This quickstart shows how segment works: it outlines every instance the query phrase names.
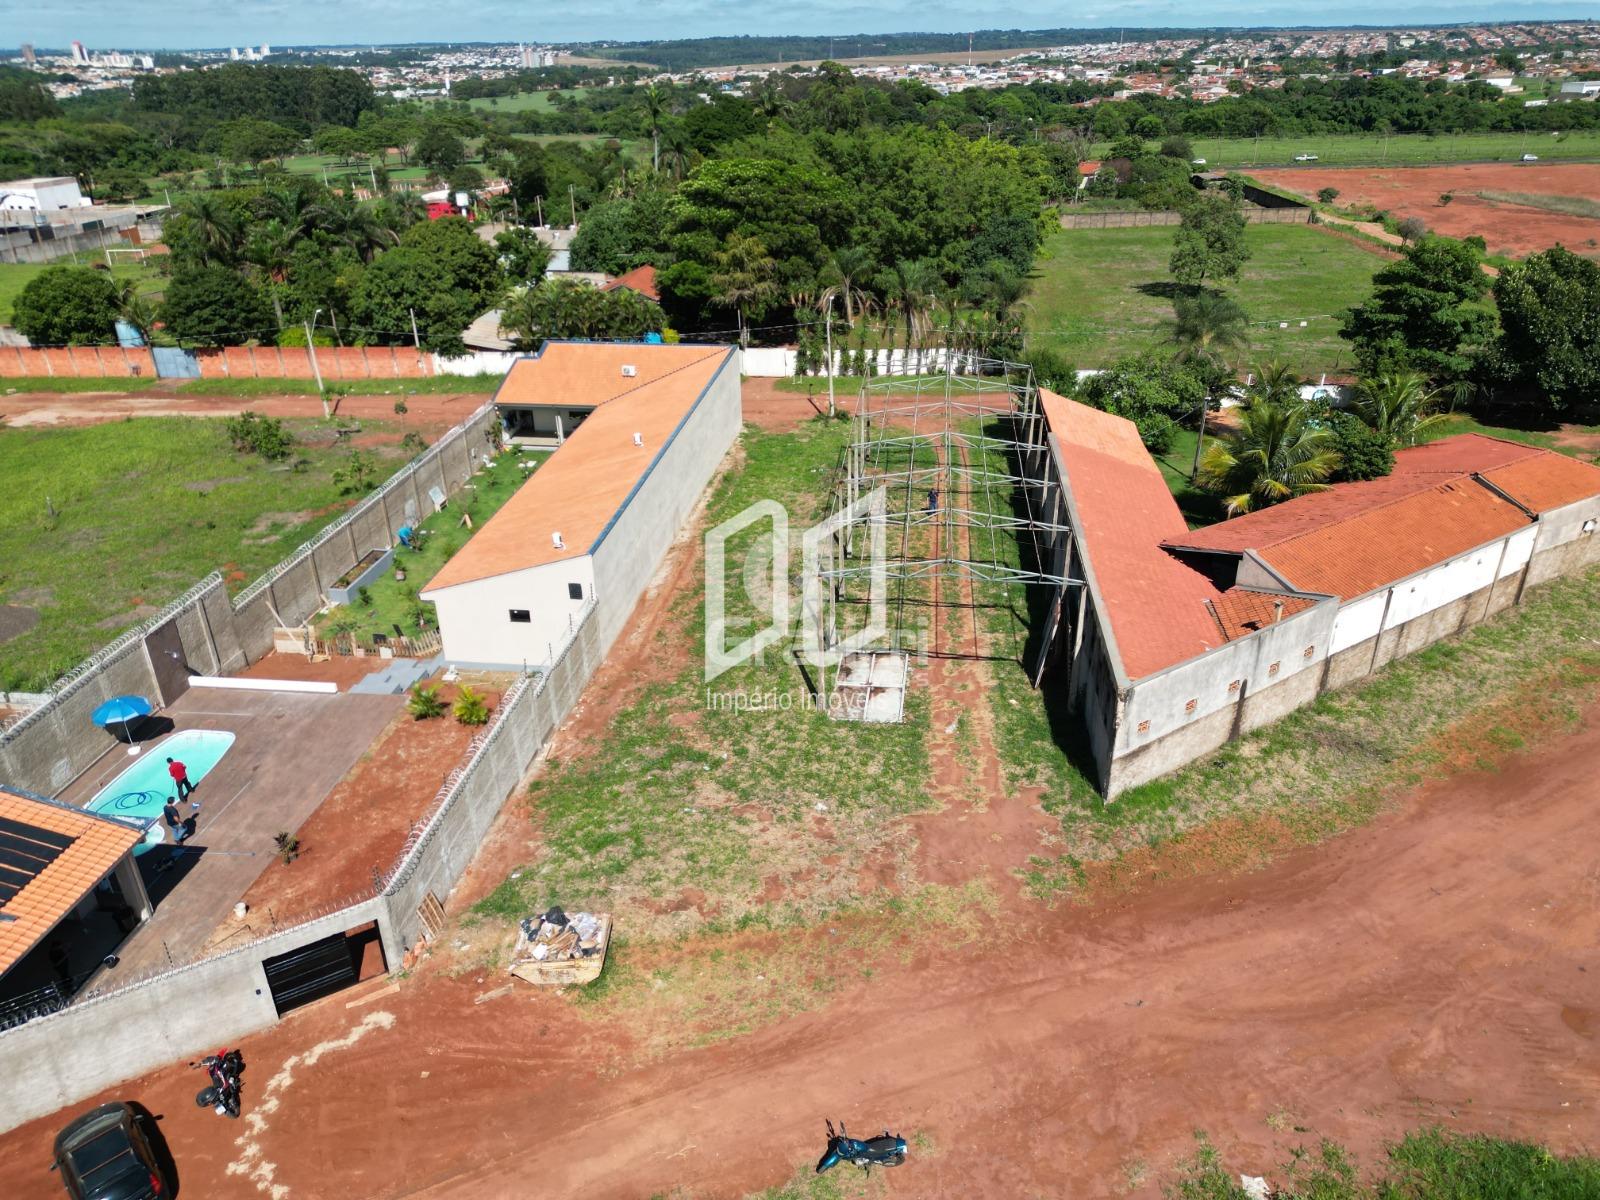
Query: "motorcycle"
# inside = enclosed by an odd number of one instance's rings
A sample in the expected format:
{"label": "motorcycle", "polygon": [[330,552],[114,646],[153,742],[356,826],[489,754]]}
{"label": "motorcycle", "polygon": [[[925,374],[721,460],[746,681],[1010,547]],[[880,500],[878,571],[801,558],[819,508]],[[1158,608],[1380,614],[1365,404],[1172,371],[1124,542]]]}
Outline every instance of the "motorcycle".
{"label": "motorcycle", "polygon": [[885,1130],[883,1135],[863,1141],[849,1138],[842,1120],[836,1133],[832,1121],[828,1120],[826,1124],[829,1138],[826,1152],[816,1166],[816,1173],[820,1174],[843,1162],[849,1162],[869,1173],[872,1166],[895,1167],[905,1162],[907,1151],[906,1140]]}
{"label": "motorcycle", "polygon": [[217,1114],[237,1120],[241,1111],[241,1077],[244,1066],[242,1055],[238,1049],[223,1049],[196,1062],[190,1062],[189,1067],[205,1069],[211,1082],[196,1095],[196,1105],[201,1108],[212,1107]]}

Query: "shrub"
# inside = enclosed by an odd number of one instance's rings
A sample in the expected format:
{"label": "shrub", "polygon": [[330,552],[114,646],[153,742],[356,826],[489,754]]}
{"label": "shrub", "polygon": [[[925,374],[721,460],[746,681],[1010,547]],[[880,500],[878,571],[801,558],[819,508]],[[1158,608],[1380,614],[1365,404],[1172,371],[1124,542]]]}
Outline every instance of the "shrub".
{"label": "shrub", "polygon": [[1327,419],[1328,425],[1334,436],[1342,463],[1333,478],[1344,481],[1368,480],[1388,475],[1392,472],[1395,462],[1393,447],[1388,437],[1372,428],[1351,412],[1335,411]]}
{"label": "shrub", "polygon": [[239,453],[254,453],[268,461],[279,461],[289,456],[294,444],[294,439],[281,420],[246,410],[238,416],[227,420],[224,429],[233,448]]}
{"label": "shrub", "polygon": [[1420,240],[1426,232],[1426,224],[1418,217],[1407,217],[1400,220],[1397,225],[1396,230],[1403,240],[1407,242],[1414,242]]}
{"label": "shrub", "polygon": [[370,491],[377,481],[378,469],[375,459],[369,454],[353,447],[344,465],[333,470],[333,481],[339,485],[342,492],[349,494],[358,494]]}
{"label": "shrub", "polygon": [[1337,199],[1340,194],[1339,189],[1330,186],[1320,189],[1317,195],[1318,200],[1325,204],[1331,204]]}
{"label": "shrub", "polygon": [[115,321],[119,313],[118,289],[110,278],[91,270],[64,266],[48,267],[27,283],[13,304],[13,321],[17,329],[35,345],[46,346],[116,343]]}
{"label": "shrub", "polygon": [[415,720],[421,721],[441,716],[448,706],[440,696],[438,687],[418,684],[412,689],[408,703],[408,710]]}
{"label": "shrub", "polygon": [[484,697],[469,687],[463,685],[454,704],[453,713],[458,723],[467,726],[480,726],[487,723],[489,715],[488,707]]}
{"label": "shrub", "polygon": [[298,837],[286,831],[277,833],[274,837],[274,841],[279,859],[286,865],[292,862],[299,855],[299,846]]}
{"label": "shrub", "polygon": [[358,602],[364,607],[371,607],[373,600],[369,587],[364,585],[358,588]]}

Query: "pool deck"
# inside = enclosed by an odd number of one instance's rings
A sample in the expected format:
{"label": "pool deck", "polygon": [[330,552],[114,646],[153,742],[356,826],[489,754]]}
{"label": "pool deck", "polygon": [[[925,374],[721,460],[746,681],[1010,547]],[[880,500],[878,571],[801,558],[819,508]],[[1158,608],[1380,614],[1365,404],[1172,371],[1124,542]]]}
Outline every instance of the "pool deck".
{"label": "pool deck", "polygon": [[[187,842],[183,860],[172,872],[155,873],[154,868],[170,855],[158,848],[140,858],[156,913],[117,950],[121,964],[90,982],[94,988],[195,958],[252,883],[275,859],[274,834],[299,829],[405,705],[405,696],[233,691],[195,688],[162,713],[179,729],[227,730],[237,736],[231,748],[192,794],[202,805],[195,835]],[[120,746],[114,748],[58,797],[71,804],[84,805],[132,761]]]}

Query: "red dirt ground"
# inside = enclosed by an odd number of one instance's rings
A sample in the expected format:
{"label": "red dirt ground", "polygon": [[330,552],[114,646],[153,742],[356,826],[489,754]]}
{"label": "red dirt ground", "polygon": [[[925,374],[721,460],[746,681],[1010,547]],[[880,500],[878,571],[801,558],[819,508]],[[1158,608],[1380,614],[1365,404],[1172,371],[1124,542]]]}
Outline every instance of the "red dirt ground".
{"label": "red dirt ground", "polygon": [[[115,391],[116,380],[107,380],[107,392],[84,393],[24,392],[5,396],[6,380],[0,377],[0,417],[12,428],[93,424],[139,416],[233,416],[247,409],[273,417],[322,418],[322,405],[316,396],[205,397],[152,390],[129,393]],[[405,424],[431,440],[476,411],[489,397],[483,393],[420,393],[404,396],[408,407]],[[394,395],[349,395],[340,400],[336,416],[395,422]]]}
{"label": "red dirt ground", "polygon": [[[1325,186],[1338,188],[1340,206],[1372,204],[1398,217],[1419,216],[1431,230],[1459,238],[1474,234],[1484,236],[1491,252],[1520,257],[1560,244],[1576,253],[1600,256],[1600,219],[1564,215],[1532,207],[1486,201],[1474,194],[1480,190],[1593,198],[1600,197],[1600,164],[1475,164],[1429,167],[1284,169],[1252,172],[1264,183],[1312,198]],[[1452,204],[1440,206],[1437,199],[1446,192],[1454,193]]]}
{"label": "red dirt ground", "polygon": [[[989,948],[891,961],[868,982],[846,984],[827,1008],[721,1044],[618,1070],[628,1031],[582,1015],[560,996],[523,989],[490,997],[500,979],[423,970],[394,989],[382,979],[309,1008],[247,1045],[247,1121],[234,1125],[193,1107],[194,1073],[172,1067],[115,1090],[160,1112],[190,1195],[229,1198],[259,1194],[227,1164],[269,1164],[275,1200],[341,1195],[463,1197],[547,1196],[640,1197],[681,1186],[692,1196],[735,1197],[781,1181],[819,1150],[821,1116],[833,1113],[866,1130],[887,1123],[927,1144],[886,1181],[891,1196],[1156,1195],[1156,1182],[1193,1148],[1188,1131],[1203,1126],[1236,1169],[1270,1173],[1294,1145],[1329,1135],[1368,1155],[1386,1138],[1423,1123],[1539,1138],[1561,1151],[1593,1144],[1600,1098],[1600,985],[1593,964],[1600,914],[1593,779],[1600,770],[1600,705],[1583,730],[1489,774],[1458,776],[1414,793],[1371,826],[1243,877],[1203,879],[1037,917]],[[59,1184],[45,1169],[54,1119],[35,1122],[0,1139],[0,1173],[15,1200],[58,1196]],[[1276,1133],[1266,1119],[1281,1112],[1312,1133]],[[1147,1183],[1126,1184],[1141,1163]]]}
{"label": "red dirt ground", "polygon": [[[386,873],[401,850],[413,825],[427,813],[448,773],[463,763],[468,744],[478,729],[462,726],[448,715],[420,722],[402,711],[297,833],[301,844],[300,857],[291,864],[274,861],[242,897],[256,914],[268,910],[279,926],[309,916],[312,912],[370,888],[375,873]],[[457,687],[442,684],[440,694],[448,703],[456,699]],[[482,692],[492,711],[499,703],[498,693]],[[222,926],[218,935],[231,932],[231,925]]]}

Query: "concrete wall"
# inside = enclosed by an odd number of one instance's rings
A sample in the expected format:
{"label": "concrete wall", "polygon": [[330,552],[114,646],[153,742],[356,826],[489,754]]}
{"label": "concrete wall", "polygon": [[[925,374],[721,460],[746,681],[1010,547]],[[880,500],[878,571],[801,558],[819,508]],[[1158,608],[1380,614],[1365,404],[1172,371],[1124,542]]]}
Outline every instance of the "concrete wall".
{"label": "concrete wall", "polygon": [[1231,740],[1284,716],[1326,692],[1356,683],[1389,663],[1463,631],[1519,601],[1527,587],[1600,561],[1600,535],[1582,532],[1585,521],[1600,520],[1599,498],[1547,514],[1538,522],[1346,604],[1328,598],[1290,618],[1128,686],[1122,693],[1107,796],[1166,774]]}
{"label": "concrete wall", "polygon": [[740,432],[742,415],[738,353],[725,362],[593,547],[594,581],[601,651],[607,651]]}
{"label": "concrete wall", "polygon": [[[1178,226],[1183,215],[1175,211],[1102,211],[1083,213],[1062,213],[1059,218],[1060,228],[1067,229],[1157,227]],[[1307,208],[1256,208],[1246,207],[1242,211],[1246,221],[1253,224],[1310,224],[1311,210]]]}

